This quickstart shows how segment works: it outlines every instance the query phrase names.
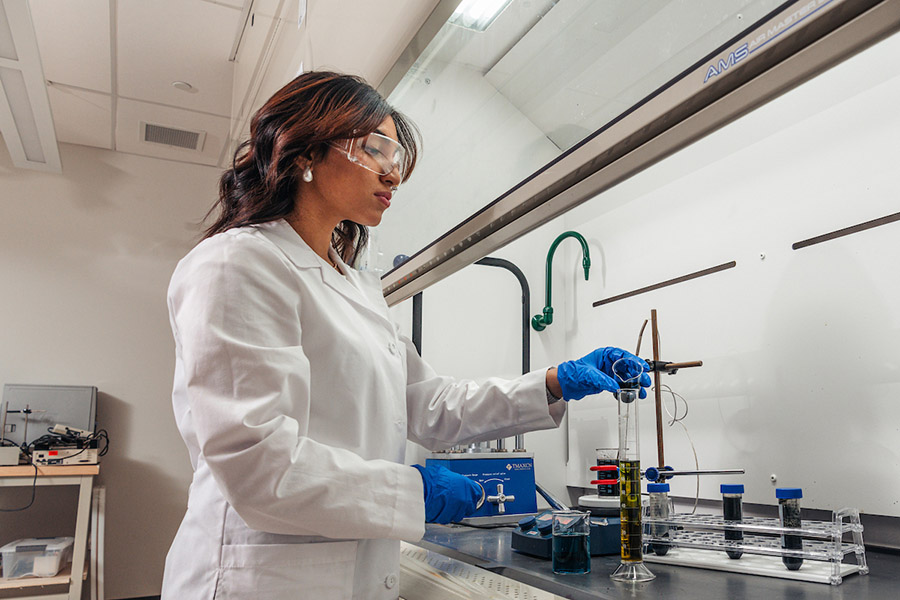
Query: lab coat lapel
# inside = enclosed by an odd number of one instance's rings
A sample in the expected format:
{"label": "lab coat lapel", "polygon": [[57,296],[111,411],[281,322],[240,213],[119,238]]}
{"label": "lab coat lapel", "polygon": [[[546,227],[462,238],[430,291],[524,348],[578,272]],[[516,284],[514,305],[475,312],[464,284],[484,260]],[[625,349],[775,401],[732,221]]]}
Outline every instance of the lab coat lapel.
{"label": "lab coat lapel", "polygon": [[[379,309],[384,297],[373,297],[372,290],[380,294],[380,285],[366,285],[360,274],[341,261],[341,266],[346,275],[342,275],[329,266],[320,268],[325,283],[348,300],[366,311],[366,313],[373,316],[393,334],[396,332],[391,320]],[[332,254],[333,259],[340,260],[336,255]]]}
{"label": "lab coat lapel", "polygon": [[[324,283],[340,295],[378,320],[394,334],[395,330],[392,322],[379,308],[382,298],[375,298],[368,288],[372,287],[376,293],[380,293],[380,286],[366,286],[359,274],[343,263],[340,264],[347,275],[341,275],[311,249],[302,238],[284,219],[261,225],[260,227],[264,234],[280,248],[298,268],[318,269]],[[341,260],[335,254],[331,254],[334,259]],[[351,277],[357,285],[350,282]]]}

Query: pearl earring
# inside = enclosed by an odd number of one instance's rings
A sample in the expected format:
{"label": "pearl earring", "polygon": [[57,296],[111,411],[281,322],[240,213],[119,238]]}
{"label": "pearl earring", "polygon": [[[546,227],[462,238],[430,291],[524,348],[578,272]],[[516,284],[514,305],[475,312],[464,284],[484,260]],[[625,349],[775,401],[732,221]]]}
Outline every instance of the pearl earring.
{"label": "pearl earring", "polygon": [[313,175],[312,171],[311,166],[308,165],[304,171],[303,170],[302,179],[303,181],[308,183],[312,181],[313,179]]}

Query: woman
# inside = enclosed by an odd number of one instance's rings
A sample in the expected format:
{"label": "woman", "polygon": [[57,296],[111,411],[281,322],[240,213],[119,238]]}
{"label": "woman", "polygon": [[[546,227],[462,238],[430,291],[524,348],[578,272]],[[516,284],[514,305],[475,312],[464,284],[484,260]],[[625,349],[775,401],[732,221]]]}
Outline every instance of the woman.
{"label": "woman", "polygon": [[547,403],[617,388],[610,368],[618,359],[637,376],[647,365],[619,349],[601,349],[582,359],[508,380],[491,380],[481,385],[437,376],[391,322],[378,279],[350,267],[366,243],[367,227],[378,225],[397,188],[411,173],[416,161],[415,128],[360,79],[330,72],[304,73],[275,94],[253,118],[250,139],[237,151],[232,168],[220,178],[219,216],[202,241],[178,265],[170,283],[168,302],[177,351],[173,401],[177,424],[189,450],[194,473],[186,514],[167,558],[162,597],[168,600],[254,598],[377,599],[398,597],[399,541],[421,539],[425,522],[449,522],[473,514],[480,491],[478,484],[444,469],[404,466],[405,439],[434,449],[559,425],[566,403]]}

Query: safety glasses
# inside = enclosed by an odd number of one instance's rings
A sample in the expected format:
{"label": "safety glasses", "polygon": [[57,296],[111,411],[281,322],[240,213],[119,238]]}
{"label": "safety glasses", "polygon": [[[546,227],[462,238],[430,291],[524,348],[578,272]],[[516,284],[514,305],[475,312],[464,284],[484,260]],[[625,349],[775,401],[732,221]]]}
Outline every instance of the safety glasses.
{"label": "safety glasses", "polygon": [[389,137],[373,132],[363,137],[330,143],[333,147],[343,154],[351,162],[380,175],[386,175],[396,169],[399,174],[398,184],[404,179],[407,160],[406,151],[400,143]]}

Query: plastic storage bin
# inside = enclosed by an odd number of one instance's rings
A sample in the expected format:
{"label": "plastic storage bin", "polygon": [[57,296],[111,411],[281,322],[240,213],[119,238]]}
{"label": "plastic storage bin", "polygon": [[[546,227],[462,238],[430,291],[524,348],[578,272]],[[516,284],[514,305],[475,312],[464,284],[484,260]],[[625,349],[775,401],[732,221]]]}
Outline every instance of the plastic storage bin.
{"label": "plastic storage bin", "polygon": [[8,579],[28,576],[45,577],[55,576],[65,565],[72,560],[74,537],[56,537],[54,538],[33,538],[16,540],[0,548],[2,555],[2,571],[3,577]]}

